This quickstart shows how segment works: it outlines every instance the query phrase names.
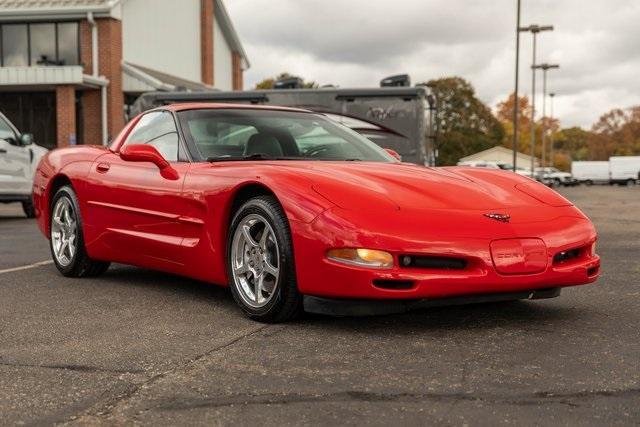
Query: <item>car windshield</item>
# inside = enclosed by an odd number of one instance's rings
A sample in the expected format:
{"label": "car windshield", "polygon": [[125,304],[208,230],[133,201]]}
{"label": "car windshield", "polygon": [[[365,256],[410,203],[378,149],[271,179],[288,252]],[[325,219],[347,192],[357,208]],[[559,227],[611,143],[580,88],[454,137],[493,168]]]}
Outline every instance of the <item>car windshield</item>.
{"label": "car windshield", "polygon": [[237,109],[201,109],[181,111],[177,114],[185,137],[196,158],[201,161],[264,160],[306,160],[396,162],[394,158],[377,145],[354,131],[319,114],[292,111]]}

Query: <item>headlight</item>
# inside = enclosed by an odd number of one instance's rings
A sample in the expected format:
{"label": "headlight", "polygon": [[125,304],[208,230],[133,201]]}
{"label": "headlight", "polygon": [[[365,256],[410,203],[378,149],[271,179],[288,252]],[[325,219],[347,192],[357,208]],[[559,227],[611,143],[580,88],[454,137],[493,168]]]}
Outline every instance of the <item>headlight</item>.
{"label": "headlight", "polygon": [[365,267],[385,269],[392,268],[394,264],[393,257],[390,253],[384,251],[367,249],[352,249],[342,248],[340,249],[332,249],[327,252],[327,258],[334,261],[346,264]]}
{"label": "headlight", "polygon": [[596,256],[596,242],[594,242],[591,246],[590,254],[592,258]]}

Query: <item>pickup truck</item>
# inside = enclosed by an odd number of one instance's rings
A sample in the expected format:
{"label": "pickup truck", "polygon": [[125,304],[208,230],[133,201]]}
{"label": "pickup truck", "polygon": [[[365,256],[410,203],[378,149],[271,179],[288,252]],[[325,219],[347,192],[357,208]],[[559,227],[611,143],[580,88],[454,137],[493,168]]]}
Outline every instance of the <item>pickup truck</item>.
{"label": "pickup truck", "polygon": [[0,203],[6,203],[21,202],[26,217],[31,218],[35,217],[35,213],[32,198],[32,187],[35,170],[40,158],[47,152],[45,148],[35,145],[31,133],[22,133],[0,112]]}

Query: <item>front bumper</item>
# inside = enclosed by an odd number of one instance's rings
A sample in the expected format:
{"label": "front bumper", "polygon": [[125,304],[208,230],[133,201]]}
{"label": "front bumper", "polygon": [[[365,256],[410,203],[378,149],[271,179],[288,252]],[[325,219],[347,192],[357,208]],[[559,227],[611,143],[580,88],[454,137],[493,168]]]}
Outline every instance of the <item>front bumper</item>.
{"label": "front bumper", "polygon": [[[577,216],[558,216],[549,221],[542,218],[538,221],[504,224],[491,220],[483,221],[480,228],[471,223],[477,214],[463,214],[452,222],[448,216],[440,222],[434,216],[426,226],[424,216],[412,218],[406,214],[387,213],[384,218],[389,224],[385,231],[368,223],[367,218],[359,215],[350,222],[346,212],[327,211],[311,224],[292,223],[298,287],[303,295],[334,299],[377,300],[414,300],[461,297],[490,294],[527,293],[545,289],[581,285],[594,282],[600,274],[600,258],[586,250],[596,239],[595,229],[586,218]],[[495,267],[491,252],[491,244],[494,240],[534,236],[544,241],[549,255],[546,266],[532,274],[499,274]],[[388,251],[394,256],[395,264],[392,269],[379,270],[337,263],[326,259],[327,249],[336,247],[358,247]],[[431,269],[400,266],[400,258],[403,254],[465,258],[467,265],[462,269]],[[553,259],[558,253],[582,247],[581,255],[566,262],[557,262]],[[356,230],[352,225],[358,221],[362,227]],[[558,214],[571,213],[558,207]],[[519,213],[513,210],[516,221]],[[469,215],[466,222],[463,215]]]}

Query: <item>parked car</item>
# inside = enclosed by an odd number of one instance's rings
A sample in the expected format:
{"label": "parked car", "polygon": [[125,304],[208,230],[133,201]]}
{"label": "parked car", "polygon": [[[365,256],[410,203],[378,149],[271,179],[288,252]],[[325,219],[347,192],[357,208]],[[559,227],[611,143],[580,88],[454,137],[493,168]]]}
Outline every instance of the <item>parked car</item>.
{"label": "parked car", "polygon": [[554,167],[540,167],[535,169],[536,179],[545,184],[551,186],[572,186],[577,184],[577,182],[574,178],[571,173],[561,171]]}
{"label": "parked car", "polygon": [[613,156],[609,158],[610,174],[610,184],[629,185],[635,185],[639,179],[640,181],[640,156]]}
{"label": "parked car", "polygon": [[249,317],[264,322],[286,321],[304,310],[336,314],[390,313],[437,304],[558,297],[561,288],[594,282],[600,274],[600,257],[595,253],[596,231],[589,219],[569,201],[547,187],[508,171],[474,168],[431,168],[399,162],[392,154],[343,125],[312,111],[262,106],[207,104],[176,104],[149,111],[131,121],[109,147],[81,146],[53,150],[41,160],[33,192],[39,227],[50,240],[52,258],[61,274],[72,277],[93,276],[103,273],[113,261],[179,274],[230,287],[236,302]]}
{"label": "parked car", "polygon": [[45,148],[33,144],[33,136],[28,133],[22,133],[0,112],[0,203],[7,203],[20,202],[27,217],[31,218],[35,217],[35,213],[32,198],[33,179],[37,163],[47,151]]}
{"label": "parked car", "polygon": [[610,179],[610,169],[608,161],[573,161],[571,165],[571,172],[574,178],[578,183],[582,183],[588,185],[609,183]]}

